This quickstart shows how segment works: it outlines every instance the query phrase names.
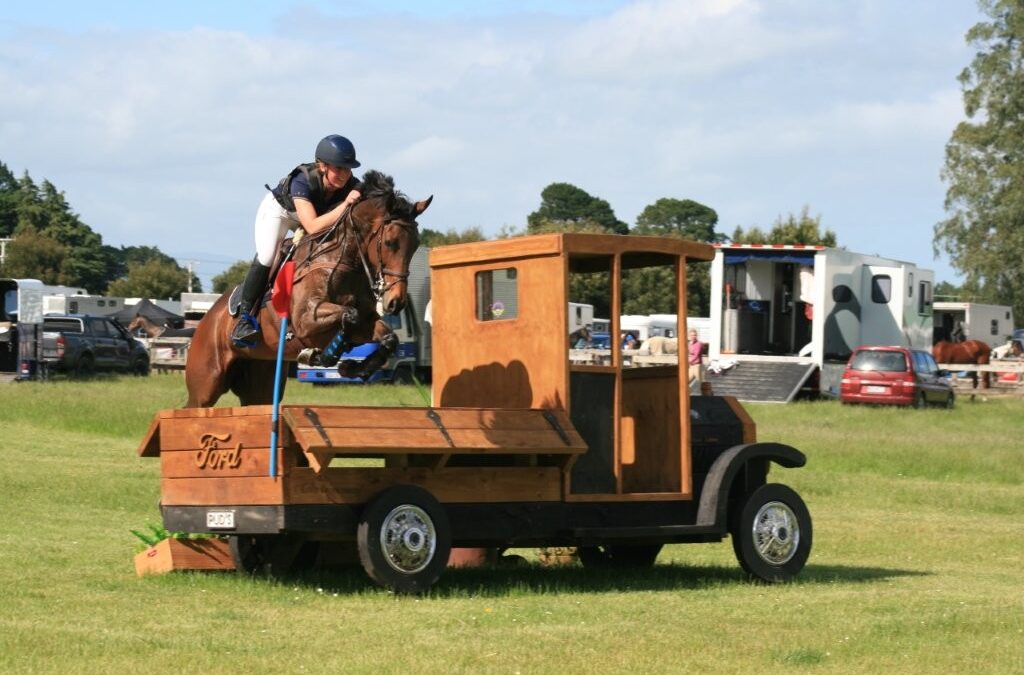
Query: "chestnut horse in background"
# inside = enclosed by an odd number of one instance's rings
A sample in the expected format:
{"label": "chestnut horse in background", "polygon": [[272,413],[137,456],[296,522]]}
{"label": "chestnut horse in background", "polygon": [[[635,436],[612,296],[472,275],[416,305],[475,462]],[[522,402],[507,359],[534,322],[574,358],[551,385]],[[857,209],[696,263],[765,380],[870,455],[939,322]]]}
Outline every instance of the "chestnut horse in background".
{"label": "chestnut horse in background", "polygon": [[[941,364],[953,364],[986,365],[990,363],[990,356],[992,349],[987,343],[979,340],[968,340],[964,342],[956,342],[940,341],[935,343],[932,349],[935,360]],[[990,381],[990,373],[984,372],[982,376],[982,388],[989,389]],[[975,370],[971,372],[974,389],[978,387],[978,374]]]}
{"label": "chestnut horse in background", "polygon": [[[382,365],[397,348],[397,338],[378,312],[397,314],[406,306],[409,263],[420,242],[416,218],[428,207],[433,197],[413,203],[395,189],[391,177],[369,170],[363,178],[363,199],[346,212],[332,228],[316,235],[307,235],[296,245],[294,282],[284,360],[296,361],[302,351],[313,356],[313,363],[339,332],[345,336],[339,354],[356,345],[374,341],[379,345],[378,351],[362,362],[344,361],[337,365],[344,376],[366,377]],[[258,313],[262,341],[253,348],[236,347],[229,335],[237,319],[228,313],[229,292],[221,296],[199,324],[189,348],[185,372],[188,400],[185,407],[209,407],[230,389],[244,406],[272,403],[280,320],[268,302]],[[281,378],[282,391],[288,378]]]}

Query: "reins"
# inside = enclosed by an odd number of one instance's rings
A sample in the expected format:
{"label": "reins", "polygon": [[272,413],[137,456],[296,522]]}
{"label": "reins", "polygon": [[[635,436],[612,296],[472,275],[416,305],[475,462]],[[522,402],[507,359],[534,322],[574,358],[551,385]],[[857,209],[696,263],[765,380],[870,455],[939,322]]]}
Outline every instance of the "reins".
{"label": "reins", "polygon": [[[350,232],[358,238],[359,228],[353,214],[353,206],[348,206],[332,226],[310,240],[309,252],[301,261],[297,261],[294,283],[298,284],[309,272],[320,269],[326,269],[333,273],[338,270],[346,271],[354,269],[354,265],[347,262],[345,255]],[[384,295],[396,284],[407,279],[410,273],[387,269],[383,264],[383,239],[384,229],[390,224],[396,224],[403,228],[414,227],[416,223],[408,223],[389,218],[370,232],[366,239],[371,242],[375,236],[379,265],[376,276],[372,272],[362,240],[356,245],[357,252],[375,301],[379,306]],[[335,262],[318,262],[314,260],[338,246],[343,248]],[[340,226],[342,230],[340,240],[334,236]],[[389,283],[385,282],[387,277],[395,278]]]}

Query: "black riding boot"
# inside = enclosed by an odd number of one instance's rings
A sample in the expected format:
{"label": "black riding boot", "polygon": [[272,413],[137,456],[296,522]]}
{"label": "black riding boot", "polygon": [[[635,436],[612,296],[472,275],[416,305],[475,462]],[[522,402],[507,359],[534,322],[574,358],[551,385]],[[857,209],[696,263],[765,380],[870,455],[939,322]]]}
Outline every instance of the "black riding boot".
{"label": "black riding boot", "polygon": [[239,318],[231,334],[232,339],[237,346],[244,347],[254,347],[259,341],[260,330],[258,321],[252,310],[266,289],[270,268],[261,264],[255,257],[242,284],[241,297],[239,305]]}

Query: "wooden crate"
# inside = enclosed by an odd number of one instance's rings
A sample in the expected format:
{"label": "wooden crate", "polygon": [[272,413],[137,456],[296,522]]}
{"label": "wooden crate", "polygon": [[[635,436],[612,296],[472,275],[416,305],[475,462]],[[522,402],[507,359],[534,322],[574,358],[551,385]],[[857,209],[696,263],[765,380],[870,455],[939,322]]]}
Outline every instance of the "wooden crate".
{"label": "wooden crate", "polygon": [[202,539],[182,539],[168,538],[136,555],[134,559],[136,573],[139,577],[149,574],[161,574],[177,570],[235,570],[227,540],[210,538]]}

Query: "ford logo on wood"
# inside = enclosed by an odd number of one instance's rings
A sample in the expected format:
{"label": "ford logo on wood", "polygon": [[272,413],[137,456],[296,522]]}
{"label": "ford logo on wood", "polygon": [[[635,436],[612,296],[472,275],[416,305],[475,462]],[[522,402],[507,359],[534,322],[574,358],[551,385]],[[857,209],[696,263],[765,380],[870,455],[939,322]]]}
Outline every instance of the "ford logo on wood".
{"label": "ford logo on wood", "polygon": [[205,469],[237,468],[241,463],[241,443],[236,444],[234,448],[223,448],[219,445],[230,441],[231,434],[218,435],[210,433],[201,435],[200,442],[201,449],[196,452],[195,463],[198,468]]}

